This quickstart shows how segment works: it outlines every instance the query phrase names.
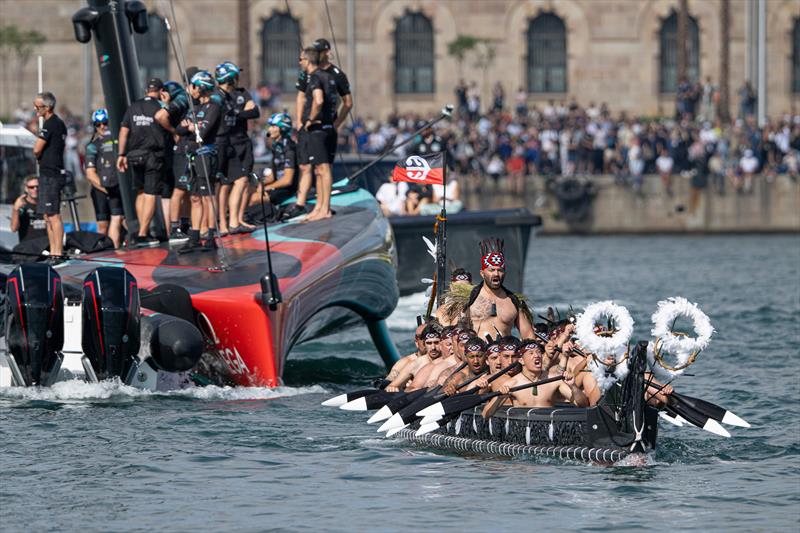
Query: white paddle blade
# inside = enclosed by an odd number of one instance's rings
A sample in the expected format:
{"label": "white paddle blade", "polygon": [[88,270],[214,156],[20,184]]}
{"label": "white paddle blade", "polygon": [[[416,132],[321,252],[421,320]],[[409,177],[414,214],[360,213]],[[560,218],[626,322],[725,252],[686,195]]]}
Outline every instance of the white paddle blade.
{"label": "white paddle blade", "polygon": [[348,402],[340,406],[340,409],[350,411],[367,411],[367,402],[365,397],[362,397]]}
{"label": "white paddle blade", "polygon": [[386,431],[399,427],[403,427],[406,425],[399,413],[396,413],[390,417],[382,427],[384,427]]}
{"label": "white paddle blade", "polygon": [[421,425],[419,429],[415,433],[416,436],[422,436],[429,433],[433,432],[440,428],[438,423],[434,422],[434,423],[425,424]]}
{"label": "white paddle blade", "polygon": [[426,417],[432,415],[441,417],[445,415],[444,409],[441,402],[437,402],[437,403],[427,407],[417,412],[415,416]]}
{"label": "white paddle blade", "polygon": [[422,425],[434,423],[438,422],[441,418],[441,416],[437,415],[425,415],[420,422],[420,425]]}
{"label": "white paddle blade", "polygon": [[370,424],[385,420],[392,416],[392,411],[388,408],[389,407],[385,405],[368,419],[367,423]]}
{"label": "white paddle blade", "polygon": [[735,414],[727,410],[724,416],[721,423],[733,426],[747,428],[752,427],[749,423]]}
{"label": "white paddle blade", "polygon": [[728,438],[731,436],[730,433],[715,420],[709,418],[704,425],[702,429],[711,433]]}
{"label": "white paddle blade", "polygon": [[340,407],[348,402],[347,394],[342,394],[324,401],[320,404],[323,406]]}
{"label": "white paddle blade", "polygon": [[683,423],[675,417],[673,417],[666,413],[662,411],[663,412],[659,412],[659,416],[666,421],[676,426],[681,427],[683,426]]}

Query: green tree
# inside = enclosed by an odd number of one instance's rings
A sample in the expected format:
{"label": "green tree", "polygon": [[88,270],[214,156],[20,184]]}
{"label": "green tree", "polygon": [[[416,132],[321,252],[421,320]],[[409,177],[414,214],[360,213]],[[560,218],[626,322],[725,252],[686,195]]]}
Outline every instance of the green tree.
{"label": "green tree", "polygon": [[473,36],[459,34],[456,39],[448,43],[448,54],[456,59],[459,79],[463,76],[463,64],[466,58],[467,53],[475,48],[481,39]]}

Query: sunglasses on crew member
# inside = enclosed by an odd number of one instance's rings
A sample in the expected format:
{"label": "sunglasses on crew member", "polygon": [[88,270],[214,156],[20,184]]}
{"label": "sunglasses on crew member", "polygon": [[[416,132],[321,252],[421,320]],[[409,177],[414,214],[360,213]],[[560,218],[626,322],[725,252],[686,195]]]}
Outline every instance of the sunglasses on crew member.
{"label": "sunglasses on crew member", "polygon": [[38,189],[40,187],[37,185],[27,185],[26,188],[32,190]]}

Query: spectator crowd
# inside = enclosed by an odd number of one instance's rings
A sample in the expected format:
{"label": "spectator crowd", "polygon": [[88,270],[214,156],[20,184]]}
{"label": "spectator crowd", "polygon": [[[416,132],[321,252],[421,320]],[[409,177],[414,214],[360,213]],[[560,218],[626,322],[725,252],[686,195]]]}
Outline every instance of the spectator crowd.
{"label": "spectator crowd", "polygon": [[[800,115],[787,114],[771,118],[763,128],[758,127],[755,115],[758,98],[748,81],[738,91],[737,118],[725,124],[718,114],[719,94],[717,86],[708,79],[703,83],[678,82],[674,117],[643,117],[615,110],[605,102],[582,105],[573,97],[530,106],[527,92],[520,88],[509,102],[499,81],[494,87],[489,105],[482,105],[478,84],[459,82],[455,92],[457,107],[452,120],[439,122],[434,129],[435,141],[447,149],[455,177],[469,177],[477,192],[490,194],[502,188],[519,195],[535,177],[614,175],[618,184],[641,192],[645,175],[659,175],[664,194],[671,195],[675,177],[691,178],[693,189],[712,188],[722,195],[729,189],[742,194],[752,193],[759,178],[769,182],[779,175],[787,175],[796,181],[800,175]],[[391,146],[406,140],[432,117],[413,113],[393,114],[382,121],[367,115],[344,123],[338,141],[340,153],[379,154]],[[83,149],[92,131],[82,119],[62,109],[68,132],[65,165],[77,176],[82,176]],[[432,213],[440,198],[439,191],[403,187],[403,194],[387,212],[398,214]],[[251,128],[255,158],[268,154],[264,123],[278,99],[264,97],[261,85],[252,95],[262,108],[261,118]],[[418,151],[426,142],[422,136],[396,151],[398,158]],[[31,110],[20,109],[14,117],[35,131],[35,118]],[[456,180],[448,197],[458,200]]]}

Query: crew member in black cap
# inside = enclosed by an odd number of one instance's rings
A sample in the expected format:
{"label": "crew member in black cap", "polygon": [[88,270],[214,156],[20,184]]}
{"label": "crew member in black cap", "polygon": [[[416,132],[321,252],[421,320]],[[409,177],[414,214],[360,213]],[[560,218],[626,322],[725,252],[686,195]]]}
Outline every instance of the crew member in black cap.
{"label": "crew member in black cap", "polygon": [[[318,70],[330,76],[334,90],[334,94],[341,98],[341,102],[334,100],[333,105],[334,112],[332,125],[325,127],[325,151],[332,164],[337,148],[338,138],[337,130],[344,122],[353,105],[349,81],[345,73],[337,66],[330,62],[331,48],[329,41],[323,38],[319,38],[309,47],[319,53],[319,61]],[[309,157],[307,141],[309,137],[302,120],[308,97],[307,92],[309,76],[307,72],[307,58],[306,54],[301,54],[300,64],[301,70],[296,85],[298,92],[296,100],[296,116],[298,131],[298,155],[300,160],[301,180],[311,182],[312,165]],[[307,220],[313,220],[330,217],[330,210],[324,201],[320,202],[319,191],[325,192],[324,183],[327,177],[323,169],[316,169],[314,182],[318,193],[317,202]],[[287,213],[288,217],[298,216],[306,212],[304,196]]]}
{"label": "crew member in black cap", "polygon": [[169,122],[167,113],[158,113],[164,107],[159,97],[164,84],[159,78],[152,78],[147,84],[145,97],[132,103],[127,110],[122,120],[119,135],[119,155],[117,161],[117,167],[120,172],[125,172],[130,167],[132,171],[133,189],[137,191],[136,210],[139,225],[138,234],[134,239],[135,246],[153,246],[158,244],[158,240],[148,235],[148,230],[156,209],[156,199],[162,190],[162,184],[165,180],[166,144],[166,133],[174,134],[175,130]]}
{"label": "crew member in black cap", "polygon": [[[331,47],[329,42],[325,38],[320,38],[313,43],[313,47],[320,51],[320,69],[326,72],[332,76],[336,84],[336,91],[341,100],[341,104],[337,106],[336,118],[334,122],[335,131],[339,129],[346,119],[353,106],[353,101],[349,81],[345,73],[336,65],[330,62],[331,52]],[[336,139],[334,135],[334,144],[332,150],[335,154],[336,148]]]}

